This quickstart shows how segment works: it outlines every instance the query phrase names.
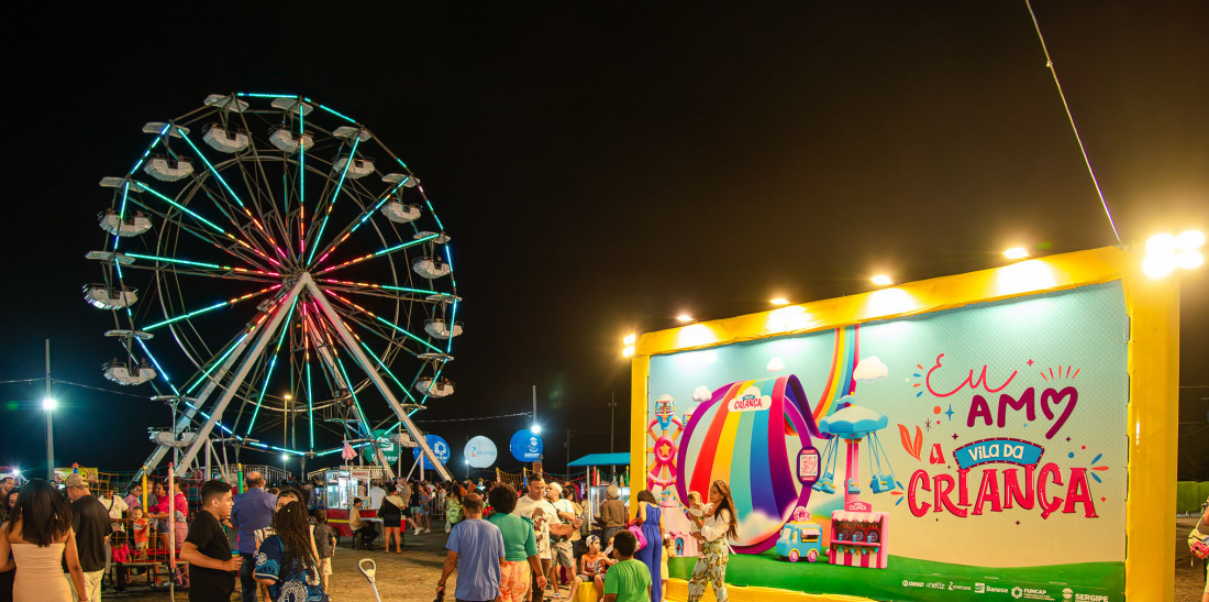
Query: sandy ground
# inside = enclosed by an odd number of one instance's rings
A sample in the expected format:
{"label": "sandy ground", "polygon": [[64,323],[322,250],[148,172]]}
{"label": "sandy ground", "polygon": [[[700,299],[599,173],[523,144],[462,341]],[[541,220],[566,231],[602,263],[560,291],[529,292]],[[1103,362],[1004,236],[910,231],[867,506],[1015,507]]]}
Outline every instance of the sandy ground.
{"label": "sandy ground", "polygon": [[[336,553],[328,592],[334,602],[359,601],[374,601],[374,593],[369,583],[356,568],[356,563],[363,558],[373,559],[377,565],[377,590],[383,602],[431,602],[435,597],[435,588],[444,560],[446,535],[442,526],[431,533],[407,537],[403,554],[385,553],[381,548],[381,538],[376,542],[380,546],[372,551],[352,550],[345,537]],[[1177,558],[1175,573],[1175,602],[1199,602],[1205,585],[1202,562],[1192,565],[1186,542],[1187,534],[1196,523],[1195,519],[1178,519],[1174,540]],[[105,593],[102,599],[138,602],[166,601],[170,598],[167,592],[131,592],[123,594]],[[174,602],[187,602],[187,594],[178,592]],[[449,584],[449,594],[453,591],[457,576],[456,571]],[[237,590],[233,600],[238,602],[240,598]],[[453,596],[449,595],[446,600],[452,602]]]}
{"label": "sandy ground", "polygon": [[[343,538],[335,554],[328,592],[332,601],[374,601],[374,590],[357,568],[357,562],[365,558],[373,559],[377,566],[376,574],[377,588],[383,602],[431,602],[435,597],[435,590],[446,555],[444,548],[446,537],[443,525],[428,534],[407,536],[403,554],[383,552],[381,537],[375,542],[379,545],[373,550],[352,550],[347,538]],[[131,591],[124,593],[105,592],[101,599],[137,602],[166,601],[170,599],[167,591],[162,592],[134,591],[137,587],[130,587]],[[186,593],[176,593],[175,602],[184,602],[188,599]],[[456,581],[456,572],[448,584],[451,595]],[[237,591],[231,600],[240,601],[237,583]],[[453,596],[449,595],[446,599],[452,602]]]}

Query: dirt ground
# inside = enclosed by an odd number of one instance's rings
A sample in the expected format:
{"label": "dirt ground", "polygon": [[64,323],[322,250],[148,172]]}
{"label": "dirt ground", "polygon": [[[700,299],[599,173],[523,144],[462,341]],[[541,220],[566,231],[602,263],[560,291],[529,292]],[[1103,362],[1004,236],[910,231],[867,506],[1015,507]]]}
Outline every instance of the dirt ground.
{"label": "dirt ground", "polygon": [[[347,538],[343,539],[335,555],[328,593],[333,602],[374,601],[373,589],[356,567],[356,563],[363,558],[373,559],[377,565],[377,590],[383,602],[431,602],[435,597],[435,589],[445,557],[446,535],[442,526],[429,534],[407,535],[403,554],[385,553],[381,547],[381,539],[377,540],[378,548],[368,551],[350,549]],[[1175,587],[1174,601],[1179,602],[1199,602],[1205,585],[1202,561],[1191,562],[1186,542],[1187,534],[1196,523],[1196,519],[1178,519],[1174,541],[1176,546]],[[135,592],[120,593],[104,592],[102,599],[135,602],[167,601],[169,597],[167,592]],[[457,575],[456,571],[449,583],[447,600],[452,601],[452,594]],[[178,592],[174,602],[187,602],[187,594]],[[238,590],[232,600],[240,602]]]}
{"label": "dirt ground", "polygon": [[[348,538],[343,538],[335,554],[328,592],[332,601],[375,601],[374,592],[368,581],[357,568],[357,562],[365,558],[373,559],[377,566],[376,572],[377,590],[383,602],[431,602],[435,597],[435,590],[446,555],[444,548],[446,537],[443,526],[434,526],[431,534],[407,535],[403,554],[383,552],[381,537],[376,541],[377,547],[368,551],[351,549]],[[168,601],[168,591],[152,592],[143,587],[132,587],[126,593],[104,592],[102,600],[120,600],[132,602]],[[452,594],[456,581],[456,572],[449,582],[447,601],[452,601]],[[187,602],[187,593],[176,593],[175,602]],[[241,601],[237,586],[232,601]]]}

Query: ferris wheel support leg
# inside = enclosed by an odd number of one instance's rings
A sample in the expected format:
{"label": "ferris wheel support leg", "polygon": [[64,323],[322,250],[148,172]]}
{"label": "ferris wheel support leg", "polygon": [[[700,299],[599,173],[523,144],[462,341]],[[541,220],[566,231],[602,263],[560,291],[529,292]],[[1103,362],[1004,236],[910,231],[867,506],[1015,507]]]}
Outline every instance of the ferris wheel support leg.
{"label": "ferris wheel support leg", "polygon": [[344,324],[326,296],[307,272],[298,280],[305,283],[311,295],[317,302],[330,323],[351,355],[356,358],[358,363],[393,409],[400,420],[416,442],[423,453],[436,468],[443,480],[452,481],[452,477],[436,456],[423,435],[412,421],[384,380],[374,364],[366,355]]}
{"label": "ferris wheel support leg", "polygon": [[[294,302],[304,285],[304,279],[300,278],[292,287],[284,299],[279,303],[275,312],[258,337],[254,346],[245,358],[210,415],[187,450],[176,470],[183,474],[182,466],[190,465],[209,436],[226,407],[237,392],[258,358],[262,354],[278,328],[292,307]],[[309,282],[309,277],[304,278]]]}
{"label": "ferris wheel support leg", "polygon": [[[174,435],[178,436],[189,427],[201,408],[221,380],[240,357],[243,351],[250,342],[250,337],[245,337],[229,355],[224,364],[212,375],[208,377],[209,381],[192,403],[187,403],[185,411],[174,426]],[[153,472],[167,454],[170,448],[159,444],[145,462],[140,470],[133,478],[132,483],[137,483],[142,477],[144,472]]]}

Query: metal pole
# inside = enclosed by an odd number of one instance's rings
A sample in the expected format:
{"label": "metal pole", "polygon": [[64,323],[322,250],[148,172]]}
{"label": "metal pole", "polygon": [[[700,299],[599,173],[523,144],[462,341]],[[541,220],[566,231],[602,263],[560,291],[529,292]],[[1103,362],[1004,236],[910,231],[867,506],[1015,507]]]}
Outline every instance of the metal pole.
{"label": "metal pole", "polygon": [[173,466],[170,462],[167,478],[167,492],[169,500],[168,509],[168,517],[167,521],[168,525],[169,547],[168,551],[170,568],[170,578],[169,583],[170,599],[174,599],[175,591],[175,583],[177,564],[177,557],[175,551],[175,505],[174,503],[175,495],[173,491]]}
{"label": "metal pole", "polygon": [[[538,417],[537,412],[537,402],[536,385],[533,385],[533,426],[536,426]],[[538,459],[533,462],[533,471],[540,475],[543,470],[543,464],[544,454],[541,454]]]}
{"label": "metal pole", "polygon": [[615,409],[616,405],[615,396],[615,392],[611,392],[610,411],[610,453],[614,453],[614,441]]}
{"label": "metal pole", "polygon": [[[178,459],[175,469],[181,471],[181,461],[186,465],[192,463],[200,449],[202,440],[209,437],[215,424],[237,392],[258,358],[263,351],[291,308],[294,301],[305,284],[305,279],[300,278],[282,299],[272,317],[263,327],[251,351],[241,364],[221,397],[211,411],[211,415],[198,432],[195,439],[186,452],[183,459]],[[179,453],[179,448],[174,448],[174,456]]]}
{"label": "metal pole", "polygon": [[[304,273],[298,281],[304,282],[335,332],[348,350],[395,412],[398,418],[415,440],[423,455],[428,457],[440,477],[446,481],[454,480],[452,476],[436,456],[421,432],[408,415],[382,377],[377,368],[370,360],[346,326],[323,292],[314,282],[309,273]],[[389,476],[393,478],[393,471],[378,451],[379,457]],[[365,417],[361,415],[361,421],[365,423]]]}
{"label": "metal pole", "polygon": [[[53,432],[52,409],[46,406],[46,403],[44,400],[44,411],[46,415],[47,439],[47,480],[53,482],[54,480]],[[50,358],[50,340],[46,338],[45,345],[46,367],[46,390],[45,399],[48,400],[52,399],[52,388]]]}

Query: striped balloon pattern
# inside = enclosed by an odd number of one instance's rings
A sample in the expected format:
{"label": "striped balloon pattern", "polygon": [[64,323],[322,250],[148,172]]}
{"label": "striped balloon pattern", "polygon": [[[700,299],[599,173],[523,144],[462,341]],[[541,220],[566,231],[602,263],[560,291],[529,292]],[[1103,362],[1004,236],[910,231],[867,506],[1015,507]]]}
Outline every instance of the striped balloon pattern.
{"label": "striped balloon pattern", "polygon": [[[729,541],[737,553],[759,554],[775,545],[777,536],[796,508],[808,504],[811,488],[802,486],[796,476],[797,457],[800,449],[814,447],[813,439],[821,437],[802,386],[796,376],[787,375],[776,378],[735,382],[717,389],[709,400],[694,411],[682,439],[677,460],[677,491],[683,503],[687,503],[689,491],[696,491],[707,501],[711,482],[721,479],[730,485],[739,524],[738,537]],[[750,400],[757,389],[760,401]]]}

